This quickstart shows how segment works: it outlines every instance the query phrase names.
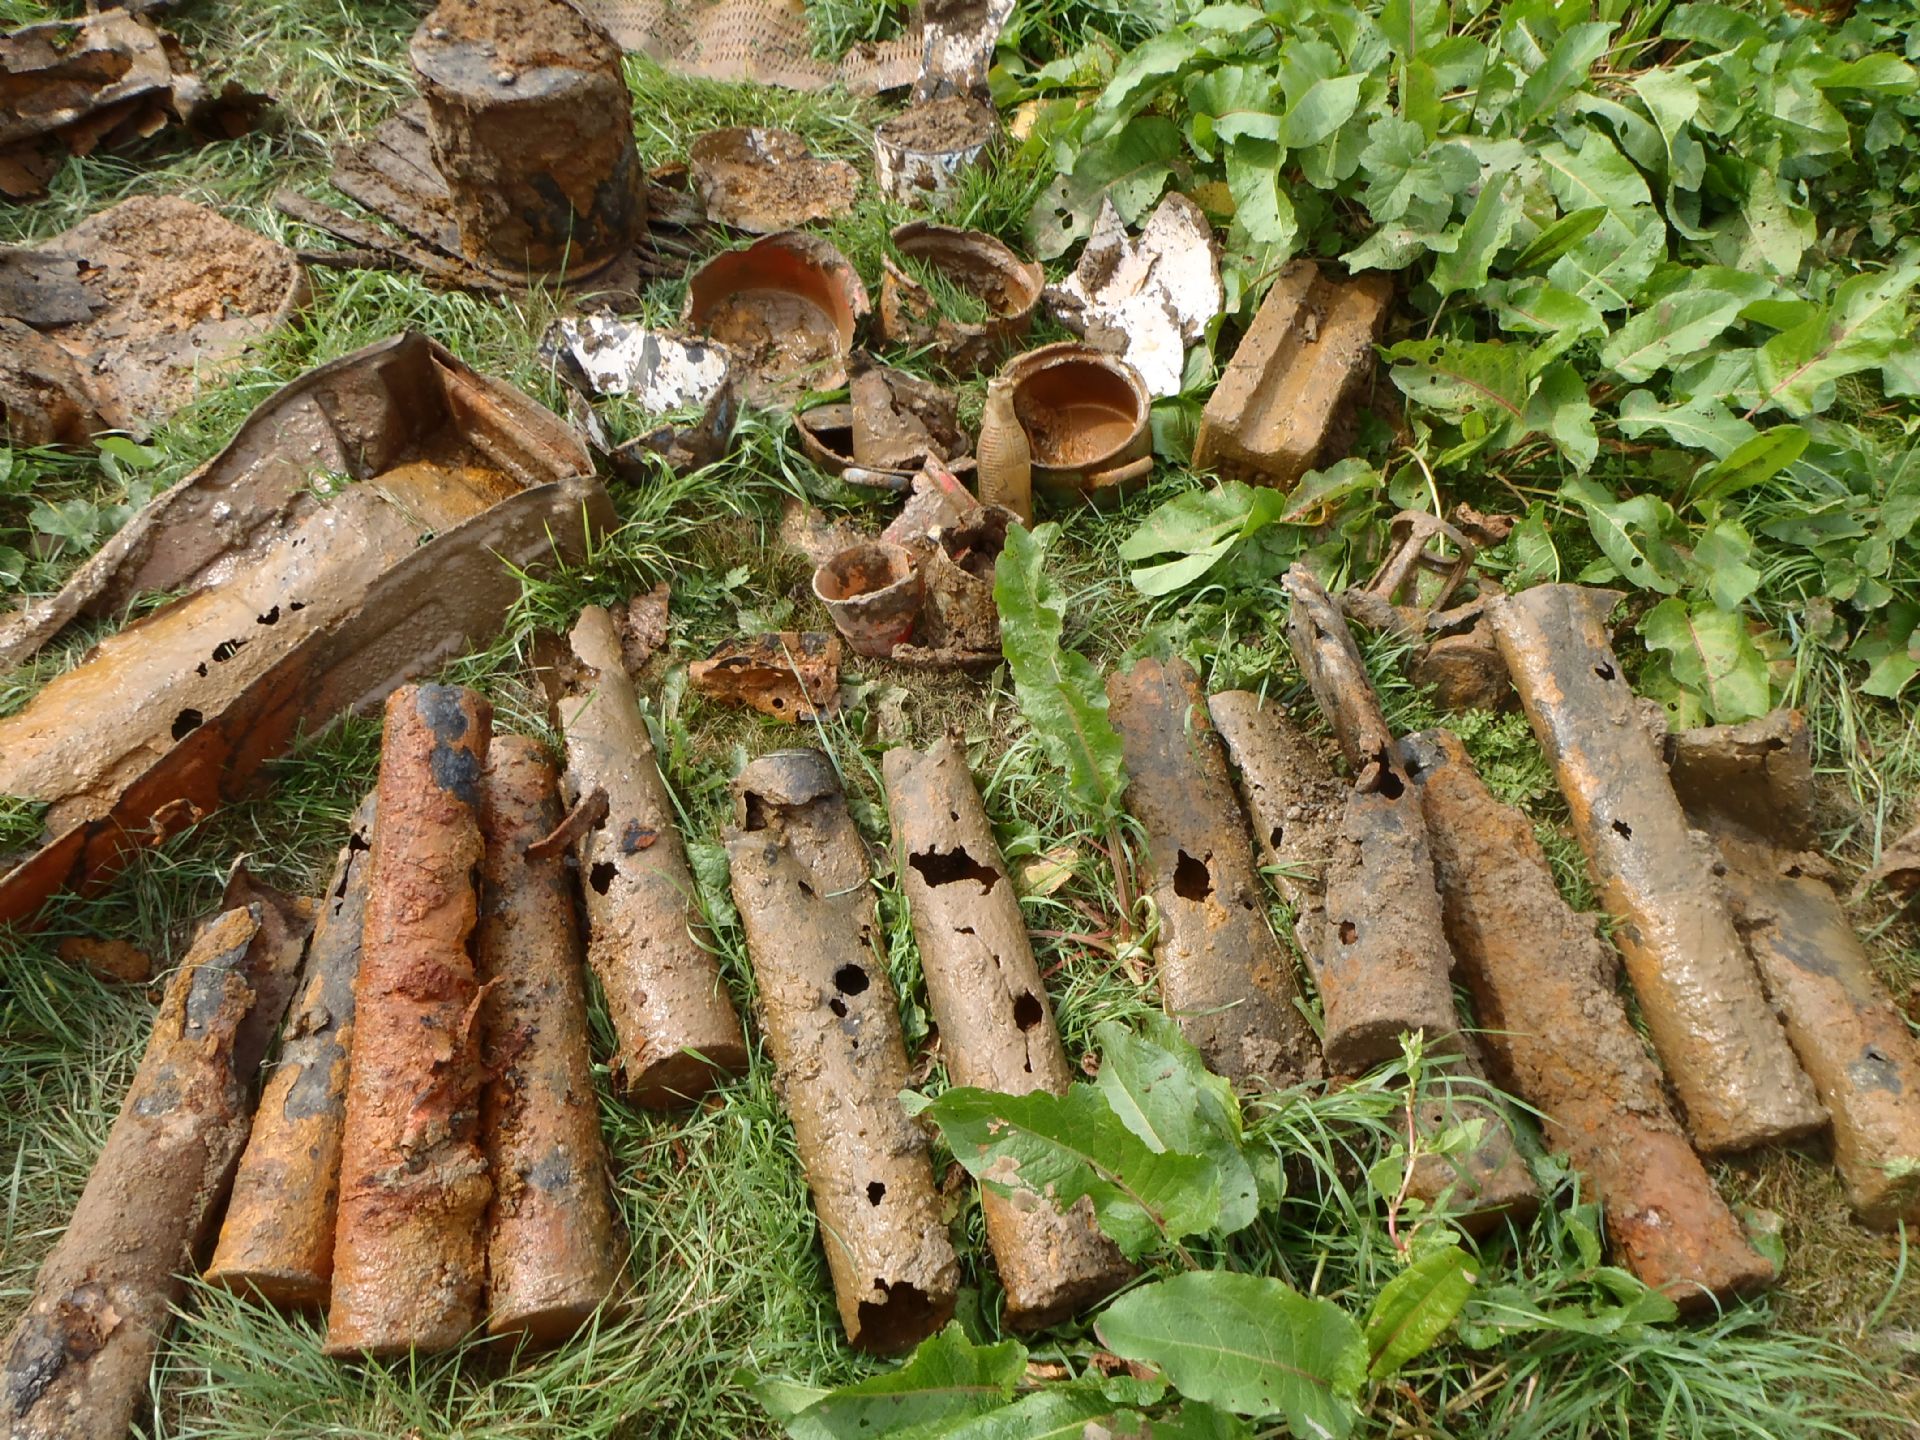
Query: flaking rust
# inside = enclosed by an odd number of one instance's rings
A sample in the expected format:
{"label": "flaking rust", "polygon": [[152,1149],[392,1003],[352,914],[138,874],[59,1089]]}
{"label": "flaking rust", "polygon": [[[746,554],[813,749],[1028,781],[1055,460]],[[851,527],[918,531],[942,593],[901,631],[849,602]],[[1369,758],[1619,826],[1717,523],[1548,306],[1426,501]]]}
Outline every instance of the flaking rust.
{"label": "flaking rust", "polygon": [[473,954],[483,847],[478,810],[491,729],[491,707],[483,698],[458,686],[404,686],[387,701],[348,1086],[326,1353],[339,1357],[451,1348],[479,1323],[486,1276],[484,1224],[492,1188],[478,1136],[483,1065],[479,1044],[481,995]]}
{"label": "flaking rust", "polygon": [[811,750],[774,752],[749,764],[734,781],[737,827],[727,834],[733,892],[760,989],[760,1017],[813,1199],[843,1325],[852,1344],[883,1355],[905,1351],[944,1325],[954,1310],[959,1276],[934,1180],[928,1138],[899,1102],[910,1081],[895,993],[875,940],[877,923],[866,852],[827,756]]}
{"label": "flaking rust", "polygon": [[[1073,1078],[1010,877],[961,749],[943,739],[925,751],[899,746],[885,753],[883,767],[901,881],[909,901],[930,1004],[951,1083],[1013,1095],[1042,1090],[1063,1096]],[[990,1247],[1006,1294],[1006,1321],[1017,1330],[1048,1327],[1116,1289],[1134,1274],[1114,1245],[1097,1230],[1090,1201],[1083,1197],[1066,1213],[1031,1189],[1004,1195],[985,1187],[981,1197]]]}
{"label": "flaking rust", "polygon": [[486,847],[478,942],[480,977],[486,992],[482,1012],[490,1075],[483,1100],[483,1125],[494,1190],[488,1228],[489,1332],[524,1335],[538,1344],[556,1343],[574,1332],[610,1297],[621,1276],[620,1232],[607,1182],[607,1163],[589,1054],[589,1024],[573,883],[563,858],[531,859],[527,849],[559,824],[558,772],[539,742],[513,735],[493,741],[482,785],[481,818]]}
{"label": "flaking rust", "polygon": [[324,1308],[329,1298],[347,1079],[354,1023],[354,989],[360,963],[375,801],[370,794],[357,810],[322,901],[299,994],[282,1035],[279,1055],[265,1086],[206,1279],[209,1284],[260,1297],[276,1305],[313,1310]]}
{"label": "flaking rust", "polygon": [[1660,1073],[1631,1024],[1614,982],[1617,962],[1597,936],[1591,919],[1576,914],[1561,896],[1527,816],[1491,795],[1456,736],[1432,730],[1404,742],[1431,834],[1449,936],[1475,1001],[1496,1078],[1540,1112],[1547,1145],[1567,1159],[1604,1207],[1606,1234],[1616,1259],[1643,1281],[1688,1307],[1729,1300],[1770,1283],[1774,1267],[1747,1243],[1742,1227],[1719,1195],[1668,1106]]}
{"label": "flaking rust", "polygon": [[186,1288],[176,1272],[211,1239],[221,1203],[248,1136],[253,1080],[298,971],[304,937],[294,916],[272,916],[268,900],[227,910],[203,927],[161,1001],[140,1067],[63,1236],[42,1265],[30,1301],[0,1353],[0,1430],[12,1440],[117,1440],[126,1433],[148,1389],[153,1360]]}
{"label": "flaking rust", "polygon": [[1571,585],[1547,585],[1504,599],[1492,610],[1495,635],[1531,725],[1556,772],[1605,907],[1622,921],[1615,934],[1657,1051],[1685,1108],[1689,1131],[1703,1154],[1718,1155],[1800,1138],[1819,1130],[1827,1118],[1767,1002],[1730,914],[1708,850],[1694,841],[1654,740],[1608,642],[1603,619],[1616,596]]}
{"label": "flaking rust", "polygon": [[1735,920],[1798,1057],[1831,1116],[1833,1157],[1855,1212],[1863,1222],[1884,1228],[1920,1221],[1920,1047],[1883,987],[1833,888],[1834,869],[1818,852],[1810,742],[1805,720],[1798,711],[1778,711],[1747,724],[1691,730],[1669,737],[1668,756],[1673,782],[1690,819],[1711,835],[1725,863],[1724,881]]}
{"label": "flaking rust", "polygon": [[690,1105],[716,1083],[746,1071],[744,1035],[706,933],[672,800],[661,776],[634,688],[623,666],[621,642],[605,609],[587,607],[568,637],[569,654],[545,677],[568,754],[562,792],[569,805],[599,788],[607,792],[608,812],[576,844],[588,930],[588,957],[607,1002],[618,1042],[613,1065],[619,1085],[633,1103],[657,1109]]}
{"label": "flaking rust", "polygon": [[1156,954],[1163,1006],[1217,1072],[1236,1080],[1260,1079],[1284,1086],[1310,1075],[1318,1065],[1313,1036],[1297,1006],[1298,994],[1288,962],[1267,925],[1264,894],[1252,862],[1252,844],[1197,677],[1189,665],[1148,658],[1108,679],[1110,715],[1123,743],[1128,777],[1126,805],[1149,837],[1148,874],[1161,928]]}

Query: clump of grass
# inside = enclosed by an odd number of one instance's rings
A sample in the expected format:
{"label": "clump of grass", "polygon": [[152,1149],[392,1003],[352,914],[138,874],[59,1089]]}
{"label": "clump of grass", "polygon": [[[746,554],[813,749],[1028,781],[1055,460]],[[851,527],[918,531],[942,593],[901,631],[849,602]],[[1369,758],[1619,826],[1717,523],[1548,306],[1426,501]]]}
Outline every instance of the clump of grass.
{"label": "clump of grass", "polygon": [[899,256],[897,262],[903,271],[927,293],[932,302],[934,315],[961,324],[983,324],[994,318],[995,313],[984,298],[959,282],[943,268],[913,256]]}

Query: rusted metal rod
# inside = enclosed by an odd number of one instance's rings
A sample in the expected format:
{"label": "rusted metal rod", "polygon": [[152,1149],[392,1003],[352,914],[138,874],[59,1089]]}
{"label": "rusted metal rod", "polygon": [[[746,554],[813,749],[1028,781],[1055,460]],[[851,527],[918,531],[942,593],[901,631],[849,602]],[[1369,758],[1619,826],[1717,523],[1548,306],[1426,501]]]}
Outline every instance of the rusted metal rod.
{"label": "rusted metal rod", "polygon": [[1804,1137],[1821,1129],[1827,1118],[1769,1006],[1732,921],[1708,851],[1695,844],[1653,738],[1609,644],[1603,621],[1617,596],[1573,585],[1546,585],[1506,598],[1492,608],[1496,638],[1533,729],[1555,770],[1606,909],[1622,920],[1616,935],[1656,1049],[1685,1108],[1690,1133],[1704,1154],[1719,1155]]}
{"label": "rusted metal rod", "polygon": [[[902,884],[908,896],[932,1013],[952,1083],[1011,1095],[1043,1090],[1064,1096],[1073,1078],[1010,877],[960,748],[945,738],[922,752],[900,745],[884,754],[883,768]],[[1135,1272],[1096,1226],[1090,1201],[1083,1197],[1065,1214],[1039,1194],[1006,1196],[985,1188],[981,1197],[990,1247],[1006,1294],[1006,1320],[1014,1329],[1034,1330],[1054,1323],[1117,1289]]]}
{"label": "rusted metal rod", "polygon": [[334,1356],[387,1355],[452,1347],[479,1323],[486,1272],[484,1223],[492,1187],[477,1136],[483,1066],[478,1045],[480,992],[473,954],[483,847],[477,808],[492,723],[488,701],[458,686],[402,686],[387,701],[348,1090],[326,1351]]}
{"label": "rusted metal rod", "polygon": [[832,764],[820,751],[778,751],[750,763],[734,781],[737,826],[727,837],[734,893],[759,986],[761,1018],[812,1195],[843,1326],[851,1343],[879,1354],[899,1353],[939,1329],[954,1312],[959,1270],[941,1213],[927,1137],[899,1103],[909,1071],[892,983],[875,944],[876,920],[865,847],[851,820]]}
{"label": "rusted metal rod", "polygon": [[607,1163],[591,1069],[588,1014],[573,882],[562,857],[531,859],[527,851],[561,821],[556,768],[538,741],[511,735],[493,740],[482,785],[481,821],[486,849],[478,938],[479,975],[486,992],[482,1012],[490,1076],[483,1098],[483,1128],[494,1190],[488,1229],[489,1333],[525,1335],[536,1344],[556,1343],[574,1332],[610,1297],[621,1275],[620,1232],[607,1182]]}
{"label": "rusted metal rod", "polygon": [[1402,742],[1429,824],[1450,939],[1473,994],[1496,1077],[1542,1113],[1546,1143],[1570,1162],[1603,1205],[1608,1242],[1617,1258],[1640,1279],[1686,1305],[1730,1299],[1770,1283],[1774,1268],[1751,1247],[1668,1108],[1661,1077],[1626,1014],[1615,984],[1616,962],[1586,919],[1566,905],[1527,816],[1491,795],[1457,736],[1432,730]]}

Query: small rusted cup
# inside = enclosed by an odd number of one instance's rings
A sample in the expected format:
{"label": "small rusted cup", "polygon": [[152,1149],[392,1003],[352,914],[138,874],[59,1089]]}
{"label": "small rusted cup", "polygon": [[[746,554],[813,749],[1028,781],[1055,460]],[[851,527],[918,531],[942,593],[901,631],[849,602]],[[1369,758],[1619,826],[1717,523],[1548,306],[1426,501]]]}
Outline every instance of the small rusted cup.
{"label": "small rusted cup", "polygon": [[1014,411],[1030,442],[1033,488],[1058,495],[1078,495],[1095,503],[1105,503],[1141,483],[1151,472],[1153,462],[1149,417],[1151,397],[1137,369],[1118,357],[1077,342],[1062,342],[1027,351],[1008,362],[1001,374],[1012,384]]}
{"label": "small rusted cup", "polygon": [[884,541],[859,543],[837,553],[815,570],[812,591],[824,603],[837,629],[857,654],[887,659],[896,647],[911,638],[922,607],[923,583],[914,554],[904,546]]}

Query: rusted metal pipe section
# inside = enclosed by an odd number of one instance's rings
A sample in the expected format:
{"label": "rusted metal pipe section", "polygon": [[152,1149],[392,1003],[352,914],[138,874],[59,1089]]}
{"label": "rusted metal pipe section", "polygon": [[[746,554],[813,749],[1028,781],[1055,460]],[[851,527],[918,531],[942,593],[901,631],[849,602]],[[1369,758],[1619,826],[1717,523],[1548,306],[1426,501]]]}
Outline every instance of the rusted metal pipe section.
{"label": "rusted metal pipe section", "polygon": [[[883,769],[902,882],[909,901],[930,1006],[952,1083],[1012,1095],[1041,1090],[1064,1096],[1073,1078],[1010,877],[960,748],[945,738],[923,752],[901,745],[884,754]],[[981,1197],[989,1243],[1006,1293],[1006,1319],[1015,1330],[1035,1330],[1052,1324],[1113,1292],[1135,1272],[1098,1228],[1086,1196],[1065,1213],[1033,1191],[1009,1197],[984,1188]]]}
{"label": "rusted metal pipe section", "polygon": [[354,1021],[354,989],[360,963],[375,801],[371,793],[356,811],[321,904],[297,998],[282,1034],[278,1059],[266,1083],[234,1184],[214,1256],[205,1274],[206,1282],[285,1307],[315,1310],[325,1308],[330,1292],[345,1099]]}
{"label": "rusted metal pipe section", "polygon": [[1196,674],[1185,662],[1146,658],[1107,680],[1111,719],[1123,742],[1128,778],[1125,803],[1148,835],[1150,888],[1161,920],[1156,956],[1163,1006],[1216,1071],[1234,1080],[1259,1079],[1286,1086],[1318,1070],[1313,1035],[1298,1007],[1298,992],[1288,962],[1267,925],[1265,896],[1252,862],[1252,844]]}
{"label": "rusted metal pipe section", "polygon": [[1773,1266],[1751,1247],[1669,1109],[1660,1073],[1632,1026],[1616,987],[1617,962],[1587,919],[1563,900],[1527,816],[1491,795],[1457,736],[1439,729],[1402,742],[1427,816],[1450,938],[1475,1002],[1496,1078],[1542,1113],[1546,1142],[1570,1162],[1603,1205],[1609,1244],[1618,1261],[1649,1285],[1687,1305],[1748,1294],[1772,1281]]}
{"label": "rusted metal pipe section", "polygon": [[894,989],[875,943],[877,923],[865,847],[850,817],[831,761],[817,750],[777,751],[748,764],[734,781],[737,826],[727,836],[734,894],[759,986],[761,1019],[812,1196],[844,1329],[853,1345],[882,1355],[905,1351],[942,1327],[954,1310],[959,1271],[940,1210],[927,1137],[897,1099],[909,1078]]}
{"label": "rusted metal pipe section", "polygon": [[185,1287],[176,1276],[212,1237],[219,1209],[248,1137],[253,1080],[296,980],[305,936],[298,916],[273,914],[270,902],[257,902],[226,911],[203,927],[165,992],[140,1066],[66,1230],[39,1270],[31,1300],[0,1351],[0,1414],[9,1440],[114,1440],[125,1435],[148,1388],[152,1362]]}
{"label": "rusted metal pipe section", "polygon": [[491,727],[491,705],[460,686],[404,685],[387,700],[346,1106],[327,1353],[389,1355],[451,1347],[479,1323],[486,1272],[484,1223],[492,1187],[477,1135],[483,1067],[479,1044],[480,992],[473,951],[483,850],[478,811]]}
{"label": "rusted metal pipe section", "polygon": [[1834,871],[1817,850],[1811,746],[1804,718],[1798,711],[1779,711],[1748,724],[1691,730],[1671,737],[1667,751],[1674,783],[1689,819],[1712,836],[1725,862],[1724,882],[1737,925],[1803,1067],[1832,1118],[1832,1154],[1855,1212],[1867,1224],[1890,1228],[1902,1220],[1920,1223],[1920,1048],[1879,980],[1833,889]]}
{"label": "rusted metal pipe section", "polygon": [[489,1333],[525,1335],[536,1344],[554,1344],[572,1334],[609,1298],[621,1275],[620,1232],[607,1182],[607,1163],[591,1069],[588,1015],[573,883],[563,858],[532,859],[526,850],[559,825],[558,772],[541,743],[508,735],[492,742],[482,786],[481,823],[486,845],[478,945],[489,1075],[481,1112],[494,1192],[488,1227]]}
{"label": "rusted metal pipe section", "polygon": [[1535,734],[1554,767],[1606,910],[1621,919],[1617,939],[1659,1056],[1683,1104],[1690,1133],[1703,1154],[1720,1155],[1800,1138],[1821,1129],[1826,1118],[1768,1003],[1729,913],[1710,852],[1694,842],[1655,743],[1608,642],[1604,620],[1617,595],[1574,585],[1546,585],[1509,597],[1492,607],[1495,635]]}
{"label": "rusted metal pipe section", "polygon": [[658,765],[611,619],[604,609],[584,608],[569,638],[569,652],[548,675],[555,713],[568,749],[562,796],[570,806],[601,788],[608,797],[608,814],[575,845],[588,924],[588,960],[600,982],[616,1033],[615,1075],[630,1102],[651,1108],[676,1108],[691,1103],[717,1083],[746,1072],[745,1040],[702,919],[673,804]]}

